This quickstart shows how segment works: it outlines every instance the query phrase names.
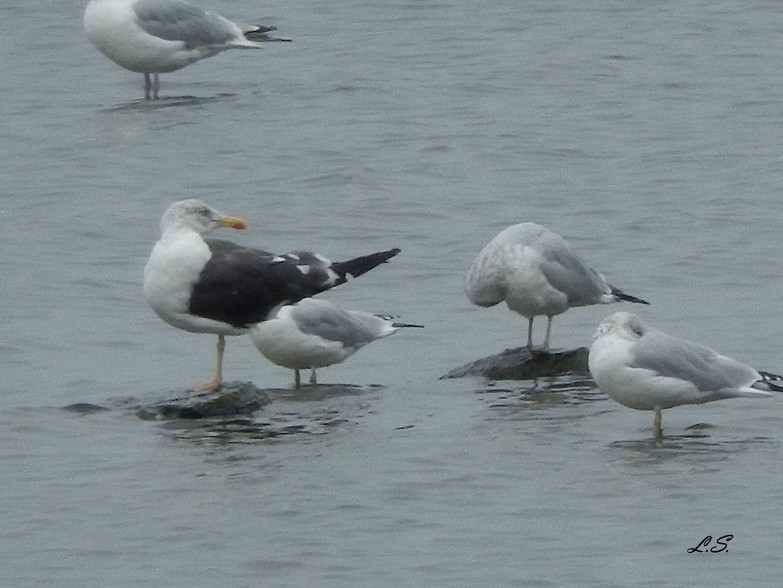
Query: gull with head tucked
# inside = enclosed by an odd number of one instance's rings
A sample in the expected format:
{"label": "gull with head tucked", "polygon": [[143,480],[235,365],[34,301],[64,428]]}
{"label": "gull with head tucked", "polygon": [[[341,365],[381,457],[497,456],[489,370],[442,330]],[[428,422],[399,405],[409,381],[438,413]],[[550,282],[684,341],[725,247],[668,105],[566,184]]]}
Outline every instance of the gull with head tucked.
{"label": "gull with head tucked", "polygon": [[217,14],[200,9],[181,0],[90,0],[84,15],[84,28],[90,42],[104,55],[125,69],[145,74],[145,99],[158,99],[159,74],[178,70],[194,62],[229,49],[258,49],[262,47],[261,42],[291,40],[270,36],[275,27],[256,26],[245,29]]}
{"label": "gull with head tucked", "polygon": [[502,231],[485,246],[475,259],[464,277],[463,286],[468,299],[475,305],[489,307],[505,301],[508,307],[528,319],[527,348],[532,351],[533,318],[546,315],[548,321],[545,341],[541,349],[548,349],[553,316],[560,314],[573,307],[627,301],[642,304],[650,304],[645,300],[629,295],[607,283],[603,276],[588,266],[573,246],[559,235],[538,224],[526,222],[510,226]]}
{"label": "gull with head tucked", "polygon": [[699,404],[729,398],[771,396],[770,391],[783,392],[783,377],[767,372],[761,372],[702,345],[674,337],[649,327],[635,315],[627,312],[618,312],[603,320],[598,327],[589,353],[589,368],[596,385],[612,399],[630,408],[655,411],[653,430],[655,437],[660,440],[663,435],[661,417],[662,410],[685,404]]}

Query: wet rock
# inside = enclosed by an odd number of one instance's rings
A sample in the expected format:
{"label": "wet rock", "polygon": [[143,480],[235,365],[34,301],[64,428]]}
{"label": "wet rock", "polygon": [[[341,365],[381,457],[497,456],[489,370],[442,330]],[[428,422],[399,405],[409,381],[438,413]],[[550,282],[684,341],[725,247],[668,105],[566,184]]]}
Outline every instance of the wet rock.
{"label": "wet rock", "polygon": [[110,409],[99,405],[83,402],[85,403],[76,403],[64,406],[63,410],[79,414],[86,415],[98,412],[108,411]]}
{"label": "wet rock", "polygon": [[373,412],[373,399],[377,399],[384,388],[380,386],[362,386],[335,384],[319,384],[314,386],[308,386],[298,391],[287,388],[268,388],[264,390],[273,399],[273,403],[252,415],[239,415],[227,417],[196,419],[161,419],[160,430],[176,439],[195,443],[238,444],[251,443],[261,440],[286,436],[323,435],[337,429],[354,425],[366,415]]}
{"label": "wet rock", "polygon": [[132,408],[140,418],[169,420],[180,419],[200,419],[220,417],[232,417],[240,415],[248,415],[253,413],[271,402],[267,393],[250,382],[225,382],[217,389],[199,393],[186,390],[177,393],[174,397],[142,404]]}
{"label": "wet rock", "polygon": [[588,362],[588,349],[584,347],[571,350],[553,351],[548,352],[540,351],[531,351],[526,347],[504,350],[498,354],[483,358],[460,367],[453,369],[439,379],[460,378],[470,376],[479,376],[494,380],[530,380],[540,378],[561,376],[569,374],[584,375],[589,375]]}

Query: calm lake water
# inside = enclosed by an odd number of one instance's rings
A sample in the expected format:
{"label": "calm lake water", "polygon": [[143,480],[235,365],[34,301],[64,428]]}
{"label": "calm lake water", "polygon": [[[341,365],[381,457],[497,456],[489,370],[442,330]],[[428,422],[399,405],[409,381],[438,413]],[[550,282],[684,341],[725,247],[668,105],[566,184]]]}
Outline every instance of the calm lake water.
{"label": "calm lake water", "polygon": [[[263,3],[229,0],[208,5],[233,20],[272,23],[296,41],[257,52],[228,52],[161,78],[163,101],[143,103],[141,76],[122,70],[94,51],[81,31],[84,2],[5,1],[0,10],[0,112],[3,122],[0,204],[3,300],[0,346],[0,564],[7,586],[111,587],[169,586],[370,587],[778,585],[781,570],[783,398],[735,400],[667,411],[663,422],[671,438],[659,446],[650,441],[651,415],[617,405],[589,386],[560,392],[526,382],[437,379],[449,369],[525,342],[527,322],[503,308],[472,308],[461,291],[462,274],[478,250],[504,226],[526,220],[538,221],[569,238],[612,283],[653,303],[636,311],[657,328],[710,345],[761,369],[783,371],[780,230],[783,207],[783,12],[777,2],[616,2],[472,0]],[[399,333],[320,373],[323,382],[358,384],[351,392],[328,387],[312,395],[286,393],[293,375],[262,360],[246,337],[228,340],[225,377],[279,390],[252,422],[192,424],[141,421],[122,406],[205,380],[213,374],[214,338],[180,332],[157,319],[142,300],[141,275],[165,205],[192,196],[248,220],[250,230],[220,236],[279,252],[308,247],[336,259],[397,246],[404,251],[389,264],[327,295],[342,306],[400,315],[427,328]],[[565,349],[588,344],[598,322],[622,306],[574,309],[554,320],[552,344]],[[707,536],[733,535],[722,553],[687,553]],[[61,409],[72,403],[93,403],[112,410],[84,415]]]}

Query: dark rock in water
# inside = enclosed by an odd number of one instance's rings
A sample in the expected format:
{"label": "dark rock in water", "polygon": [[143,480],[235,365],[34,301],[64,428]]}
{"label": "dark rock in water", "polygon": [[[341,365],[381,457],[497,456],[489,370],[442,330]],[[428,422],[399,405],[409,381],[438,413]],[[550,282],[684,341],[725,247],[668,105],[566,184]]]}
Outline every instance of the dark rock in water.
{"label": "dark rock in water", "polygon": [[63,407],[63,410],[79,414],[85,415],[94,413],[99,412],[108,411],[109,409],[105,407],[98,405],[90,403],[74,403]]}
{"label": "dark rock in water", "polygon": [[554,377],[569,374],[589,375],[588,362],[588,349],[583,347],[572,350],[556,351],[552,352],[538,351],[531,352],[527,347],[506,350],[495,355],[480,359],[464,366],[451,370],[439,379],[459,378],[469,376],[478,376],[496,380],[528,380],[546,377]]}
{"label": "dark rock in water", "polygon": [[165,420],[184,419],[199,419],[243,415],[249,415],[271,402],[267,393],[250,382],[236,382],[225,382],[217,389],[205,392],[194,392],[187,390],[183,391],[173,398],[151,402],[147,404],[134,407],[136,414],[142,419],[161,419]]}

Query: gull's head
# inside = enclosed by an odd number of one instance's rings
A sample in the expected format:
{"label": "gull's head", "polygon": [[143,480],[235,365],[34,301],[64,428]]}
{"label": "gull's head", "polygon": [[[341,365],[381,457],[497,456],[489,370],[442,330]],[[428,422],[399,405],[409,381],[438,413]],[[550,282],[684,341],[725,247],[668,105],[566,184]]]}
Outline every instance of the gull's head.
{"label": "gull's head", "polygon": [[200,200],[194,199],[187,199],[173,203],[167,208],[162,217],[160,226],[162,235],[171,230],[187,228],[200,234],[204,234],[218,227],[227,227],[237,229],[244,229],[248,226],[246,221],[240,218],[224,215]]}
{"label": "gull's head", "polygon": [[637,340],[643,336],[647,329],[639,317],[632,313],[625,311],[619,311],[605,318],[599,325],[593,337],[593,340],[609,335],[613,335],[625,338],[633,341]]}

